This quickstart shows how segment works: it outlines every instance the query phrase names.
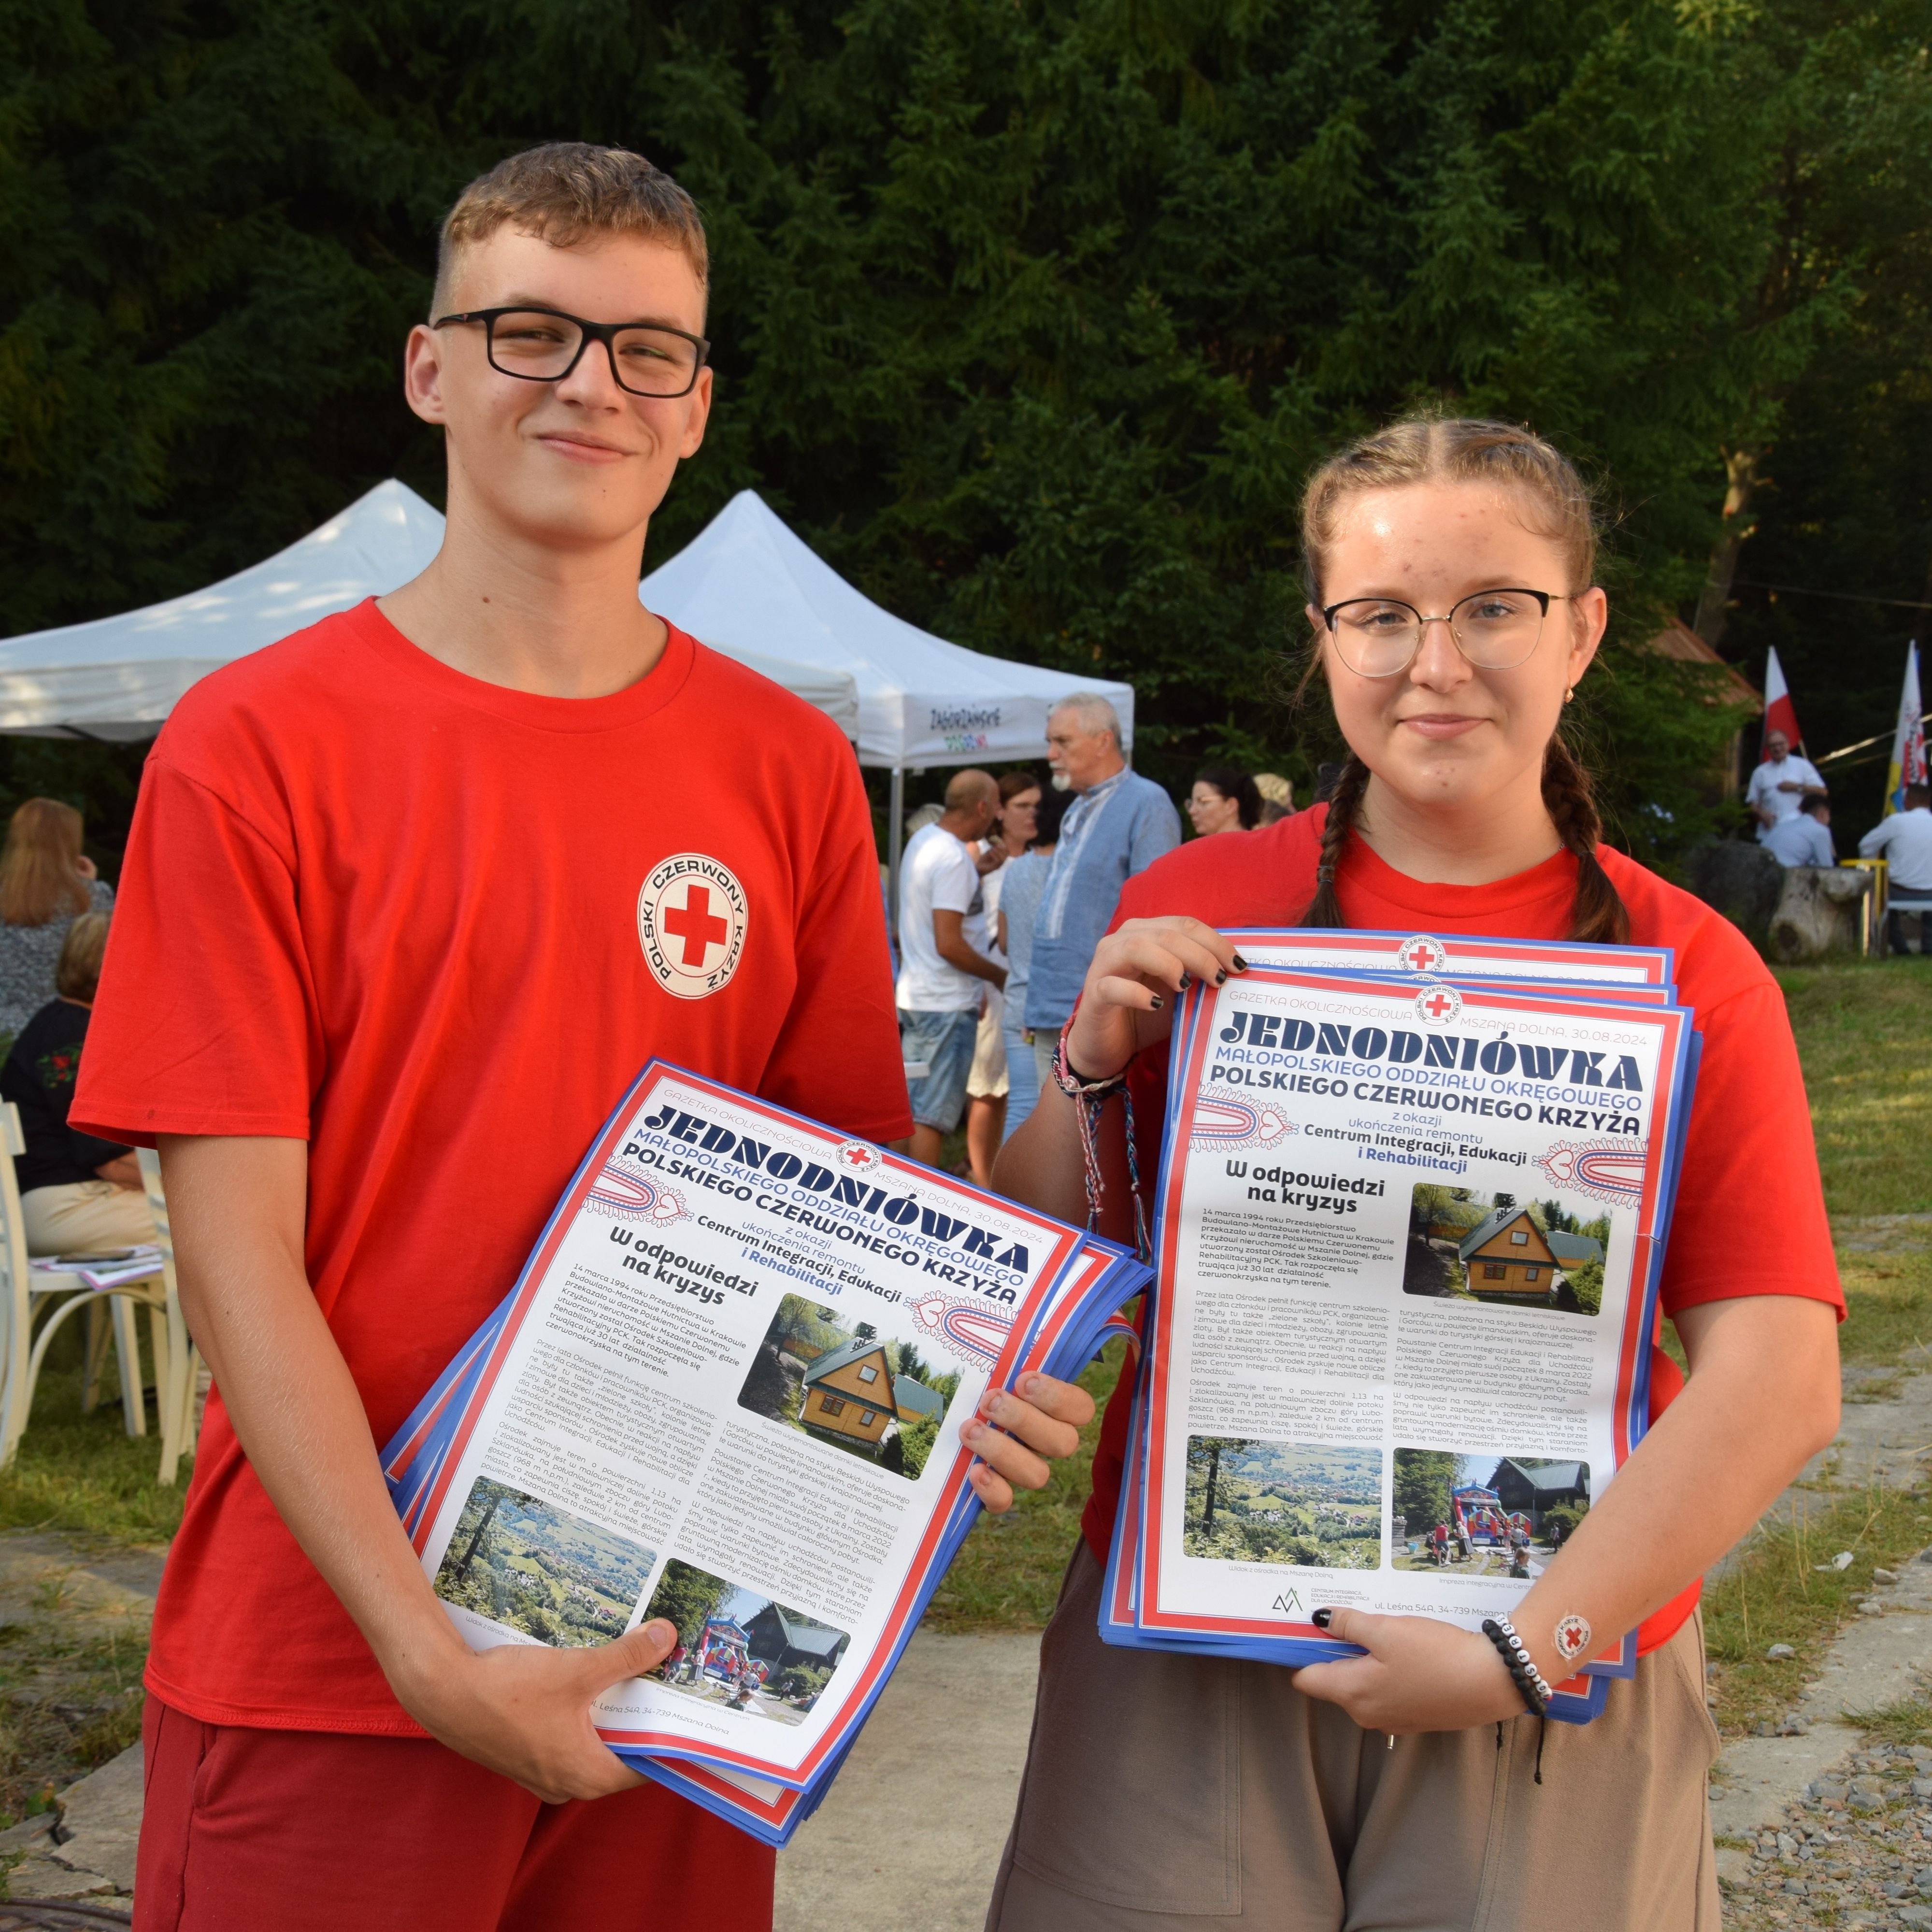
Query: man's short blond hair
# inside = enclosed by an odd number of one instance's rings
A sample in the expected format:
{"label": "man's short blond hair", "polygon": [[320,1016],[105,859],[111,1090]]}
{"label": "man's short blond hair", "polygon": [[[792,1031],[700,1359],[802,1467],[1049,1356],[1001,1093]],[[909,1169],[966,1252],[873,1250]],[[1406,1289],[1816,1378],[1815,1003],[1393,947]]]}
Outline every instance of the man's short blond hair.
{"label": "man's short blond hair", "polygon": [[468,184],[442,226],[431,320],[447,310],[456,259],[460,251],[509,225],[560,248],[569,248],[596,234],[628,234],[661,241],[683,253],[702,290],[708,290],[708,249],[701,218],[693,199],[667,173],[628,149],[559,141],[509,156]]}

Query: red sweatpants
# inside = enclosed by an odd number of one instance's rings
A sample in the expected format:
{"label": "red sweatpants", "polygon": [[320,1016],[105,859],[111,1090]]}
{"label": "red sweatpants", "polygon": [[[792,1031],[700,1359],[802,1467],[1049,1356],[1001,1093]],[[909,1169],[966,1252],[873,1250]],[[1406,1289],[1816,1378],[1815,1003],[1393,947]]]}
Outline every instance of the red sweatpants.
{"label": "red sweatpants", "polygon": [[136,1932],[770,1932],[775,1853],[736,1828],[655,1784],[597,1800],[550,1805],[433,1741],[260,1730],[203,1724],[148,1697],[143,1719],[145,1796],[135,1892]]}

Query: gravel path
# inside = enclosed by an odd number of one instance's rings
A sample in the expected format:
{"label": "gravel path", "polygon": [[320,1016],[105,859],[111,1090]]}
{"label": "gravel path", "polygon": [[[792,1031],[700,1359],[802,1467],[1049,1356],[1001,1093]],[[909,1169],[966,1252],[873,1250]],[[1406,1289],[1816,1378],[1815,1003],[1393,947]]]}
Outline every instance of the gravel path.
{"label": "gravel path", "polygon": [[1776,1829],[1764,1829],[1749,1857],[1749,1868],[1727,1880],[1725,1922],[1730,1932],[1778,1926],[1932,1927],[1932,1749],[1872,1744],[1846,1760],[1841,1771],[1814,1781],[1802,1798],[1786,1808]]}

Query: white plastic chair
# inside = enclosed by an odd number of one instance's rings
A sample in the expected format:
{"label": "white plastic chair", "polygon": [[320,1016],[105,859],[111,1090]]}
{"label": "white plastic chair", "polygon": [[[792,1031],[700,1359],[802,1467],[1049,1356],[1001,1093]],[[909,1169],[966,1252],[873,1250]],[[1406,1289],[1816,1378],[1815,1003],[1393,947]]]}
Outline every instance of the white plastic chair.
{"label": "white plastic chair", "polygon": [[[202,1360],[186,1328],[180,1304],[170,1220],[158,1156],[152,1149],[137,1150],[140,1172],[157,1230],[156,1239],[162,1255],[165,1310],[155,1312],[157,1384],[163,1447],[158,1481],[163,1486],[172,1486],[181,1456],[194,1453],[201,1419],[198,1389]],[[165,1321],[166,1365],[164,1371],[159,1336]]]}
{"label": "white plastic chair", "polygon": [[[124,1426],[130,1436],[147,1434],[134,1308],[137,1304],[149,1307],[158,1384],[162,1381],[168,1337],[160,1275],[100,1292],[90,1290],[80,1276],[67,1271],[35,1270],[30,1267],[15,1160],[26,1144],[16,1106],[10,1102],[0,1106],[0,1257],[6,1278],[4,1373],[0,1373],[0,1468],[11,1465],[27,1424],[39,1375],[50,1344],[62,1325],[79,1311],[108,1304],[118,1360]],[[35,1318],[63,1295],[66,1298],[34,1331]]]}

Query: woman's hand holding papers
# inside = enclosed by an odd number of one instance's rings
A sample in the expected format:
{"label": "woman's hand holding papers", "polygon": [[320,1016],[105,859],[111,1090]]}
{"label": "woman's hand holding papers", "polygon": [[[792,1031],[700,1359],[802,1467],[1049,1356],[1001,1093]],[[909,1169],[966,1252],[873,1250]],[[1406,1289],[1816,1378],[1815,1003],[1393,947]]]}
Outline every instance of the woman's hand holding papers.
{"label": "woman's hand holding papers", "polygon": [[1036,1372],[1020,1377],[1017,1391],[990,1390],[981,1398],[977,1413],[962,1427],[962,1439],[980,1458],[970,1468],[968,1478],[985,1509],[1001,1514],[1014,1507],[1014,1488],[1041,1489],[1049,1478],[1048,1461],[1070,1458],[1079,1448],[1079,1430],[1094,1417],[1093,1398],[1079,1386]]}
{"label": "woman's hand holding papers", "polygon": [[[1089,968],[1066,1044],[1073,1072],[1088,1082],[1108,1079],[1122,1071],[1136,1053],[1168,1035],[1177,996],[1190,977],[1214,984],[1246,967],[1230,944],[1207,923],[1191,917],[1163,917],[1127,921],[1101,940]],[[1078,1226],[1088,1215],[1080,1131],[1074,1104],[1054,1082],[1043,1082],[1037,1106],[1004,1145],[994,1167],[994,1186],[1001,1193]],[[1109,1106],[1100,1124],[1098,1152],[1105,1186],[1099,1232],[1106,1238],[1132,1245],[1136,1226],[1126,1178],[1123,1108]]]}
{"label": "woman's hand holding papers", "polygon": [[[1362,1729],[1391,1735],[1461,1730],[1525,1714],[1524,1698],[1489,1638],[1428,1616],[1380,1615],[1339,1607],[1331,1612],[1328,1635],[1365,1648],[1367,1655],[1301,1667],[1294,1672],[1295,1687],[1307,1695],[1336,1704]],[[1555,1670],[1553,1657],[1536,1660],[1551,1682],[1563,1672]]]}
{"label": "woman's hand holding papers", "polygon": [[[1534,1663],[1553,1686],[1572,1670],[1554,1654],[1557,1620],[1579,1613],[1598,1632],[1629,1630],[1671,1600],[1748,1531],[1781,1490],[1835,1433],[1839,1415],[1835,1309],[1824,1301],[1778,1294],[1726,1298],[1678,1309],[1673,1318],[1691,1365],[1688,1382],[1595,1500],[1582,1523],[1510,1614]],[[1365,1646],[1368,1656],[1301,1668],[1294,1681],[1306,1694],[1339,1704],[1362,1727],[1392,1733],[1459,1728],[1520,1713],[1523,1702],[1490,1640],[1428,1617],[1378,1616],[1336,1608],[1327,1628],[1330,1636]]]}
{"label": "woman's hand holding papers", "polygon": [[1172,1025],[1173,997],[1190,976],[1216,985],[1245,966],[1228,941],[1204,922],[1185,916],[1129,920],[1101,940],[1090,966],[1068,1039],[1068,1058],[1076,1072],[1088,1081],[1108,1079],[1121,1070],[1137,1052],[1166,1036]]}

